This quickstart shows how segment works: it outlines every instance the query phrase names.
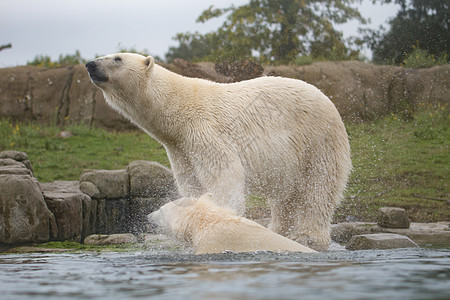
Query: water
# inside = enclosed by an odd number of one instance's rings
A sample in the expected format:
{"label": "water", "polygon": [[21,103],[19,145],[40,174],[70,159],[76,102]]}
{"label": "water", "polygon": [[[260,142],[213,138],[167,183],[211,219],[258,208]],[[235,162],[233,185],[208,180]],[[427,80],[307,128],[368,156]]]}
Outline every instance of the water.
{"label": "water", "polygon": [[312,254],[279,254],[266,252],[243,254],[227,253],[215,255],[164,254],[145,252],[124,253],[38,254],[0,255],[0,299],[182,299],[336,299],[450,299],[450,249],[398,249],[396,250],[356,251],[343,251]]}

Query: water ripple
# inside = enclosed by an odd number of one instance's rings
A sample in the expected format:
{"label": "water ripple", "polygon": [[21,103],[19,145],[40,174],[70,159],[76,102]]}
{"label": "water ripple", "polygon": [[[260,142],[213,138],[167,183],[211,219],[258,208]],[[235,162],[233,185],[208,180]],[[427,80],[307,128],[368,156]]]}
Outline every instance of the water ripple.
{"label": "water ripple", "polygon": [[0,289],[2,293],[1,299],[132,299],[136,298],[159,299],[361,299],[399,298],[404,299],[444,299],[450,297],[448,285],[450,281],[450,250],[412,249],[330,252],[314,254],[281,254],[265,252],[240,254],[230,253],[210,255],[162,254],[144,253],[68,254],[36,254],[4,255],[0,256]]}

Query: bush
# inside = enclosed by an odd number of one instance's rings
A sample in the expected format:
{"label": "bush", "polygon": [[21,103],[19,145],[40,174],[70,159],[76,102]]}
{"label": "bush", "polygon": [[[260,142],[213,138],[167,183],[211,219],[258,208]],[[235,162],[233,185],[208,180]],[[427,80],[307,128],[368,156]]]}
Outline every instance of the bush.
{"label": "bush", "polygon": [[402,64],[404,67],[411,68],[427,68],[435,66],[447,64],[447,54],[442,54],[436,58],[433,54],[429,54],[428,51],[415,46],[413,46],[413,51],[407,55]]}
{"label": "bush", "polygon": [[301,66],[305,65],[309,65],[313,63],[314,63],[314,59],[310,56],[308,56],[302,55],[304,56],[299,56],[295,59],[294,64],[294,65]]}
{"label": "bush", "polygon": [[74,55],[68,54],[64,56],[61,54],[59,57],[58,61],[52,61],[50,56],[46,55],[39,55],[35,56],[34,60],[30,62],[27,63],[27,65],[31,65],[36,66],[52,68],[53,67],[58,67],[71,66],[81,64],[85,64],[86,60],[82,58],[79,50],[76,50]]}

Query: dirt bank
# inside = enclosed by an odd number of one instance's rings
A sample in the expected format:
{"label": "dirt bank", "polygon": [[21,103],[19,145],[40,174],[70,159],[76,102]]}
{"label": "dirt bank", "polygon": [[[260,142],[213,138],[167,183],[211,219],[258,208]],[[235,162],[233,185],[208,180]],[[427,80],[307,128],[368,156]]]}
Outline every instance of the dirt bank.
{"label": "dirt bank", "polygon": [[[300,79],[317,86],[335,103],[344,120],[356,122],[373,119],[392,113],[401,113],[407,116],[412,115],[419,105],[442,103],[449,104],[450,65],[424,69],[408,69],[399,67],[379,66],[356,61],[323,62],[305,66],[266,66],[261,73],[253,74],[240,74],[239,79],[260,76],[282,76]],[[22,122],[31,121],[48,124],[64,125],[81,122],[103,128],[120,130],[135,128],[130,123],[113,110],[105,103],[102,93],[90,81],[84,66],[79,65],[72,67],[47,69],[39,67],[27,66],[0,69],[0,118],[8,118]],[[178,59],[174,64],[165,66],[173,71],[186,76],[198,77],[220,82],[232,82],[237,80],[232,74],[239,74],[239,69],[225,75],[218,73],[213,63],[189,63]],[[241,72],[246,72],[244,63]]]}

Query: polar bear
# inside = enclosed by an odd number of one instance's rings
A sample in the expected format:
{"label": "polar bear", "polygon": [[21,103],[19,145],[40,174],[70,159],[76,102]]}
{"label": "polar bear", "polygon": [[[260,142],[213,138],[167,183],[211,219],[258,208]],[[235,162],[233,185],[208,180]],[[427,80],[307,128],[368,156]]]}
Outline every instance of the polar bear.
{"label": "polar bear", "polygon": [[315,251],[296,242],[273,232],[259,224],[246,218],[237,216],[232,210],[215,205],[213,201],[212,195],[208,193],[198,198],[186,197],[163,205],[159,210],[148,215],[149,222],[157,225],[160,229],[173,235],[179,239],[187,242],[193,246],[196,254],[220,253],[227,250],[238,252],[271,251],[288,251],[295,252],[314,253]]}
{"label": "polar bear", "polygon": [[209,191],[219,206],[231,208],[240,215],[244,214],[246,197],[250,195],[265,198],[270,206],[272,219],[269,228],[275,232],[318,250],[325,250],[330,242],[330,225],[335,207],[339,204],[351,169],[350,150],[346,130],[339,114],[332,102],[314,86],[300,80],[278,77],[263,77],[231,84],[221,84],[201,79],[184,77],[155,64],[153,57],[120,53],[104,56],[88,62],[86,66],[93,83],[102,90],[107,103],[141,128],[165,147],[181,196],[198,197]]}

